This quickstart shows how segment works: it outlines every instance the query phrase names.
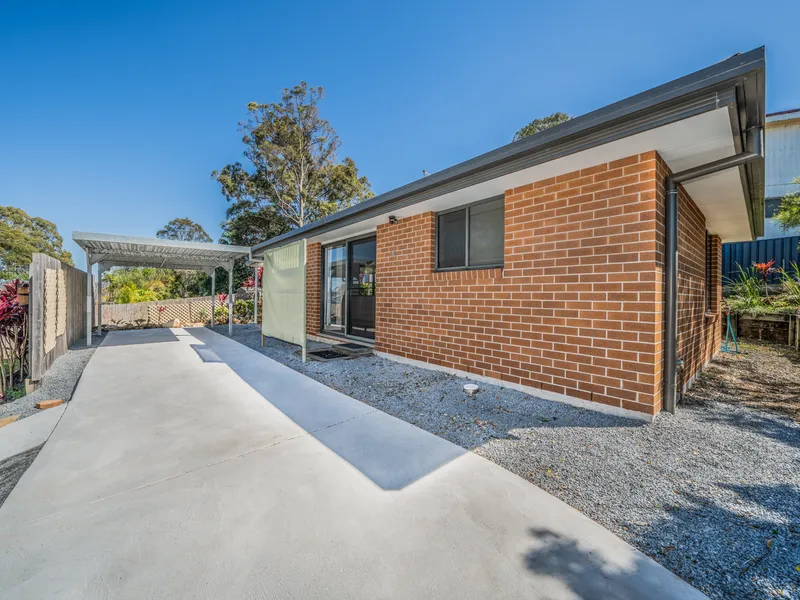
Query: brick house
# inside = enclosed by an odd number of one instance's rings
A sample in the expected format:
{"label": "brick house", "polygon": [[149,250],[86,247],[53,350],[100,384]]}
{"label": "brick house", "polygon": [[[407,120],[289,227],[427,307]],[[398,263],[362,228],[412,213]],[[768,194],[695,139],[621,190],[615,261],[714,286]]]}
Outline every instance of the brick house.
{"label": "brick house", "polygon": [[429,176],[254,247],[252,255],[306,238],[306,334],[331,340],[354,339],[373,344],[376,353],[390,358],[521,389],[535,395],[607,412],[649,419],[663,409],[674,410],[676,397],[721,347],[721,242],[753,239],[763,231],[764,191],[763,143],[765,59],[762,47],[577,118]]}

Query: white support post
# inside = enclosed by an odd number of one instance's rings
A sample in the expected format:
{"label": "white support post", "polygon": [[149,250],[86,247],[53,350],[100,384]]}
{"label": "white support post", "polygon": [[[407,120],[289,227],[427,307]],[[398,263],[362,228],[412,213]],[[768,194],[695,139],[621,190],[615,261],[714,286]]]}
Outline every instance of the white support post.
{"label": "white support post", "polygon": [[92,260],[91,251],[86,250],[86,272],[87,276],[86,287],[86,346],[88,347],[92,345],[92,329],[93,305],[92,264]]}
{"label": "white support post", "polygon": [[254,268],[254,322],[257,326],[258,322],[258,306],[259,284],[259,279],[258,272],[259,268],[257,264]]}
{"label": "white support post", "polygon": [[211,275],[211,315],[210,326],[213,330],[215,323],[215,296],[216,292],[215,285],[215,268],[212,268]]}
{"label": "white support post", "polygon": [[233,290],[233,263],[231,262],[228,266],[228,333],[232,338],[233,328],[233,297],[234,299]]}
{"label": "white support post", "polygon": [[105,266],[101,261],[98,265],[97,288],[97,303],[98,325],[98,334],[102,335],[103,314],[102,305],[102,277],[107,268]]}

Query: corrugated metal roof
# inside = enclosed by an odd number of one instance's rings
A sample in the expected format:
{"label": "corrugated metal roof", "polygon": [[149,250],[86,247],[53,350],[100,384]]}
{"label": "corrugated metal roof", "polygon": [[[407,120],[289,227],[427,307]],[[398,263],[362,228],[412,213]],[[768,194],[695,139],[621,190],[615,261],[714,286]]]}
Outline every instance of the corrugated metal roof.
{"label": "corrugated metal roof", "polygon": [[202,269],[228,265],[233,260],[244,257],[249,257],[250,247],[208,243],[189,242],[98,233],[73,232],[72,239],[83,249],[90,252],[92,264],[102,262],[110,266],[139,266],[184,269]]}

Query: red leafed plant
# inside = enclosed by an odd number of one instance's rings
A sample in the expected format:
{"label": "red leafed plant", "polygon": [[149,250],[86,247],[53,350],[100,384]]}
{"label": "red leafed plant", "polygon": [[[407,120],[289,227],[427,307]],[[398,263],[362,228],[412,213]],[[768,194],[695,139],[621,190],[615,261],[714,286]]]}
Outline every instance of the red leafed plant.
{"label": "red leafed plant", "polygon": [[0,397],[5,398],[10,388],[23,382],[27,371],[28,314],[27,305],[20,304],[19,297],[19,292],[22,282],[18,279],[0,286]]}
{"label": "red leafed plant", "polygon": [[[255,287],[255,279],[251,276],[242,282],[242,287],[249,289]],[[258,280],[263,282],[263,267],[258,267],[257,272]]]}
{"label": "red leafed plant", "polygon": [[767,297],[769,296],[768,279],[770,275],[778,271],[779,270],[773,267],[775,262],[774,259],[768,262],[764,263],[753,263],[754,268],[762,277],[764,281],[765,289],[765,293]]}
{"label": "red leafed plant", "polygon": [[228,297],[228,293],[218,293],[216,297],[217,302],[218,302],[222,305],[224,305]]}

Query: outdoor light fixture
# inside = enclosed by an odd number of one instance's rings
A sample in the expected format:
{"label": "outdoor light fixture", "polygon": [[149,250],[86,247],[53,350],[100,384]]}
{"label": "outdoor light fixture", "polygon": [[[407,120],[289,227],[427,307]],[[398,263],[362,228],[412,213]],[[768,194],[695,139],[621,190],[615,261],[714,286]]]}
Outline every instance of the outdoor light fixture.
{"label": "outdoor light fixture", "polygon": [[394,215],[391,215],[388,217],[390,225],[391,224],[397,224],[398,220],[397,219]]}

